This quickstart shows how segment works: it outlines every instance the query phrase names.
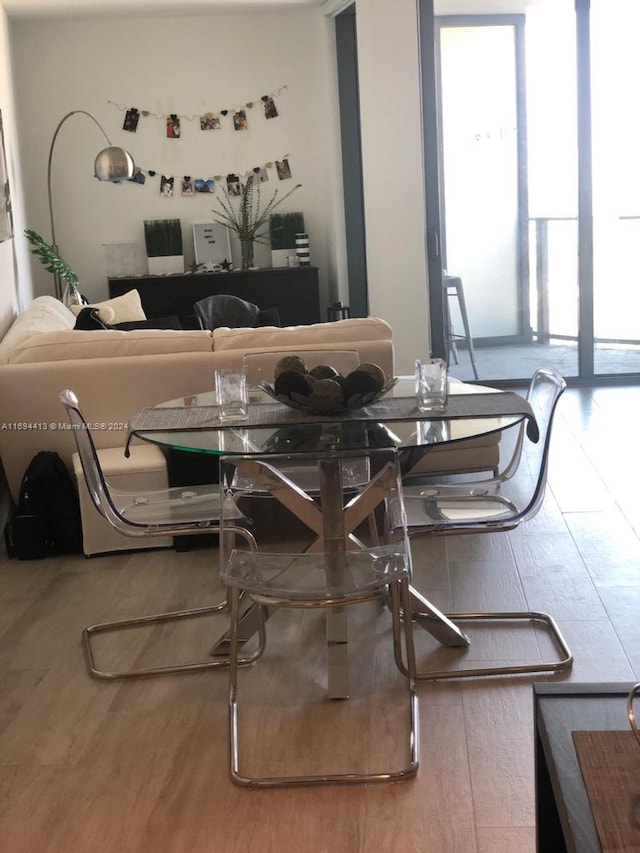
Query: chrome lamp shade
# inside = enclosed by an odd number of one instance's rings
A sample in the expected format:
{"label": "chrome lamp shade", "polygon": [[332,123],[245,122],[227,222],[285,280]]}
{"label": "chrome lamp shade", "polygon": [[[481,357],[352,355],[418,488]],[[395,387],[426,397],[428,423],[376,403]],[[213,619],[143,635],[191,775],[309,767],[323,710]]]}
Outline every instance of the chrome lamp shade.
{"label": "chrome lamp shade", "polygon": [[94,171],[95,177],[101,181],[119,182],[132,178],[134,173],[134,162],[132,157],[125,149],[115,146],[111,146],[100,151],[95,160]]}

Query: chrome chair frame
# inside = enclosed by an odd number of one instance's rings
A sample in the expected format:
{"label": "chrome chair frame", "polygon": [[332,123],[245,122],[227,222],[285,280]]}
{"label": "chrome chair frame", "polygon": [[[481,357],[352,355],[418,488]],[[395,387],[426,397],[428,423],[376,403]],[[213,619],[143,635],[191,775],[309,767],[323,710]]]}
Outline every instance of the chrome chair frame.
{"label": "chrome chair frame", "polygon": [[[121,534],[135,538],[146,538],[220,533],[219,504],[219,492],[208,487],[204,493],[197,487],[189,487],[189,511],[193,511],[193,518],[181,517],[179,521],[161,520],[164,512],[168,518],[181,507],[180,499],[181,489],[171,489],[158,493],[138,493],[112,489],[103,473],[90,429],[81,411],[77,397],[71,390],[65,390],[58,395],[69,419],[89,493],[96,510]],[[95,635],[149,625],[200,617],[228,610],[227,597],[222,602],[212,605],[118,620],[93,625],[83,629],[82,642],[89,675],[99,679],[112,680],[214,669],[229,666],[229,657],[211,658],[203,661],[121,670],[103,670],[98,667],[91,641]],[[251,533],[239,524],[228,525],[226,535],[241,537],[251,549],[256,545]],[[255,652],[242,658],[240,664],[250,663],[262,653],[259,647]],[[114,497],[115,493],[126,502],[129,511],[119,508]],[[161,515],[154,518],[144,516],[145,505]]]}
{"label": "chrome chair frame", "polygon": [[[360,497],[351,498],[340,513],[341,531],[330,530],[331,522],[318,524],[320,511],[314,501],[282,473],[283,460],[271,457],[266,460],[255,458],[227,457],[221,460],[221,485],[232,491],[237,467],[248,466],[247,476],[260,482],[260,487],[305,520],[319,539],[303,553],[277,554],[255,550],[249,556],[250,561],[259,562],[262,555],[286,566],[297,559],[304,559],[318,554],[318,541],[324,541],[324,555],[331,573],[333,560],[348,559],[348,553],[367,551],[373,554],[382,553],[380,545],[367,550],[358,537],[350,532],[351,524],[345,518],[362,523],[370,516],[374,508],[382,504],[388,509],[390,495],[396,498],[395,505],[399,519],[384,532],[391,538],[400,537],[394,551],[402,554],[404,568],[393,576],[367,587],[341,591],[306,590],[298,596],[277,587],[268,589],[263,584],[240,578],[233,566],[243,555],[235,548],[223,562],[222,578],[229,591],[231,616],[229,690],[230,777],[236,785],[253,788],[296,787],[312,785],[339,785],[404,781],[414,777],[419,768],[418,719],[415,654],[411,621],[402,619],[402,613],[410,610],[410,556],[400,495],[400,484],[395,451],[368,451],[371,455],[384,453],[394,456],[394,463],[384,465],[373,478]],[[342,773],[287,776],[248,776],[241,771],[238,711],[239,599],[243,591],[259,610],[260,648],[266,646],[265,613],[268,608],[280,607],[310,609],[317,608],[340,608],[390,596],[395,664],[408,681],[409,701],[409,761],[398,771],[367,773]],[[354,454],[333,452],[331,456],[339,473],[342,459]],[[327,510],[331,519],[335,518],[337,507]],[[325,458],[320,466],[328,464]],[[224,529],[224,509],[222,519]]]}
{"label": "chrome chair frame", "polygon": [[[409,539],[427,536],[444,536],[478,533],[507,532],[516,528],[537,514],[545,496],[551,431],[558,401],[566,387],[565,379],[551,371],[539,368],[532,378],[527,397],[535,413],[540,433],[539,444],[533,445],[525,439],[522,428],[517,438],[516,449],[504,471],[494,478],[465,482],[453,477],[450,483],[425,482],[421,485],[404,486],[405,506],[407,510]],[[418,672],[417,679],[423,681],[511,674],[527,674],[562,671],[572,666],[573,656],[556,622],[550,614],[539,611],[452,612],[445,615],[455,623],[476,622],[527,622],[542,625],[548,632],[558,652],[558,659],[554,661],[461,669],[434,670]],[[519,504],[507,494],[501,494],[523,477],[534,484],[525,498]],[[456,520],[446,517],[445,509],[467,510],[472,507],[479,509],[475,516]],[[419,502],[430,522],[414,521],[413,508]],[[417,610],[414,603],[413,617],[419,622],[428,623],[430,615]],[[524,496],[524,488],[518,495]]]}

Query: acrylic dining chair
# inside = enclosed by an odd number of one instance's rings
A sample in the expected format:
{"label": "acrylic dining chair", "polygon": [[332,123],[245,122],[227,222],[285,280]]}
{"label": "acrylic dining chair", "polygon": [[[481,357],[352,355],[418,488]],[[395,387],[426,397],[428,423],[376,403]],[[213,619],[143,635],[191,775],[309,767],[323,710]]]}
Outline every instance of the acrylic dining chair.
{"label": "acrylic dining chair", "polygon": [[[153,491],[123,490],[112,487],[103,473],[89,426],[82,413],[78,399],[72,390],[66,390],[60,393],[60,400],[67,414],[75,441],[87,487],[96,510],[120,533],[138,540],[149,540],[157,537],[220,534],[221,502],[218,485],[179,487]],[[83,632],[83,643],[89,671],[92,677],[110,680],[143,676],[187,672],[224,667],[229,665],[228,658],[214,657],[194,662],[116,670],[104,670],[97,666],[91,640],[95,635],[137,627],[182,620],[221,612],[227,609],[226,599],[213,605],[137,617],[98,624],[85,628]],[[233,503],[231,496],[226,496],[226,535],[243,539],[250,548],[255,545],[253,537],[245,525],[246,520]],[[242,657],[241,664],[251,662],[257,655]]]}
{"label": "acrylic dining chair", "polygon": [[[454,476],[443,482],[426,480],[419,484],[404,484],[404,499],[410,541],[423,537],[510,532],[533,518],[539,511],[545,495],[552,427],[558,401],[566,387],[565,379],[551,371],[539,368],[532,378],[527,396],[536,418],[540,438],[536,443],[527,438],[524,429],[516,434],[516,447],[504,469],[493,478],[464,481]],[[556,660],[462,669],[449,669],[418,672],[418,680],[425,680],[522,673],[557,672],[571,667],[573,658],[564,638],[552,616],[540,611],[496,611],[446,614],[456,623],[474,622],[495,622],[502,623],[527,622],[541,626],[546,630],[559,654]]]}
{"label": "acrylic dining chair", "polygon": [[[355,494],[346,495],[339,483],[341,466],[354,458],[353,452],[333,452],[300,460],[317,467],[322,496],[319,500],[311,498],[283,473],[291,459],[287,457],[224,457],[221,462],[221,482],[227,498],[222,505],[223,530],[226,522],[226,507],[242,500],[233,485],[246,477],[259,484],[260,493],[270,496],[304,520],[310,540],[283,548],[280,537],[259,539],[255,550],[234,549],[226,552],[222,565],[222,583],[229,588],[231,616],[231,658],[229,692],[230,772],[233,782],[242,786],[265,788],[269,787],[403,781],[416,775],[418,768],[418,737],[412,621],[402,620],[401,613],[409,608],[410,561],[395,449],[369,451],[372,480]],[[390,598],[395,663],[407,681],[409,700],[409,720],[404,759],[399,768],[391,770],[264,775],[246,773],[240,754],[240,710],[237,667],[238,651],[239,595],[244,592],[263,615],[279,608],[322,609],[329,613],[374,599]],[[373,542],[367,540],[371,532],[367,520],[375,511],[380,517],[380,531]],[[289,661],[290,666],[302,653],[306,645],[301,637]],[[264,617],[261,621],[262,646],[267,641]],[[335,647],[330,639],[328,649],[330,667]],[[268,737],[265,733],[253,731],[252,740]],[[361,755],[365,743],[356,746]],[[322,484],[327,477],[332,485]]]}

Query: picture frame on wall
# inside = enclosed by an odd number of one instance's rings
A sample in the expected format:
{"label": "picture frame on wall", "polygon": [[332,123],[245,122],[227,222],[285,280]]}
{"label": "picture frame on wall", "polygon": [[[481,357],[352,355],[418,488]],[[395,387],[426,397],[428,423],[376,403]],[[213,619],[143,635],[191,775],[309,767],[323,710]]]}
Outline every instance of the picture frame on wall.
{"label": "picture frame on wall", "polygon": [[231,260],[231,254],[229,230],[225,225],[211,221],[193,223],[193,231],[195,258],[196,264],[208,267],[216,266]]}
{"label": "picture frame on wall", "polygon": [[0,243],[14,237],[12,209],[4,142],[4,130],[1,110],[0,113]]}

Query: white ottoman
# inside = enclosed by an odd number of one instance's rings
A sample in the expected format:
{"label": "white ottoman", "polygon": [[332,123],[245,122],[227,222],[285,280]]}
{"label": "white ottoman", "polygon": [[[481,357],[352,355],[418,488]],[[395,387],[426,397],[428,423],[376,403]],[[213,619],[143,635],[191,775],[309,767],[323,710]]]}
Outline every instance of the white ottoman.
{"label": "white ottoman", "polygon": [[[168,479],[165,458],[161,450],[153,445],[132,445],[130,457],[125,459],[123,448],[105,448],[97,452],[104,475],[117,489],[145,491],[167,489]],[[86,485],[78,453],[74,453],[72,458],[74,473],[77,481],[81,513],[83,537],[83,551],[86,556],[107,552],[165,547],[172,547],[173,537],[134,538],[122,535],[111,526],[100,514],[93,503]]]}

